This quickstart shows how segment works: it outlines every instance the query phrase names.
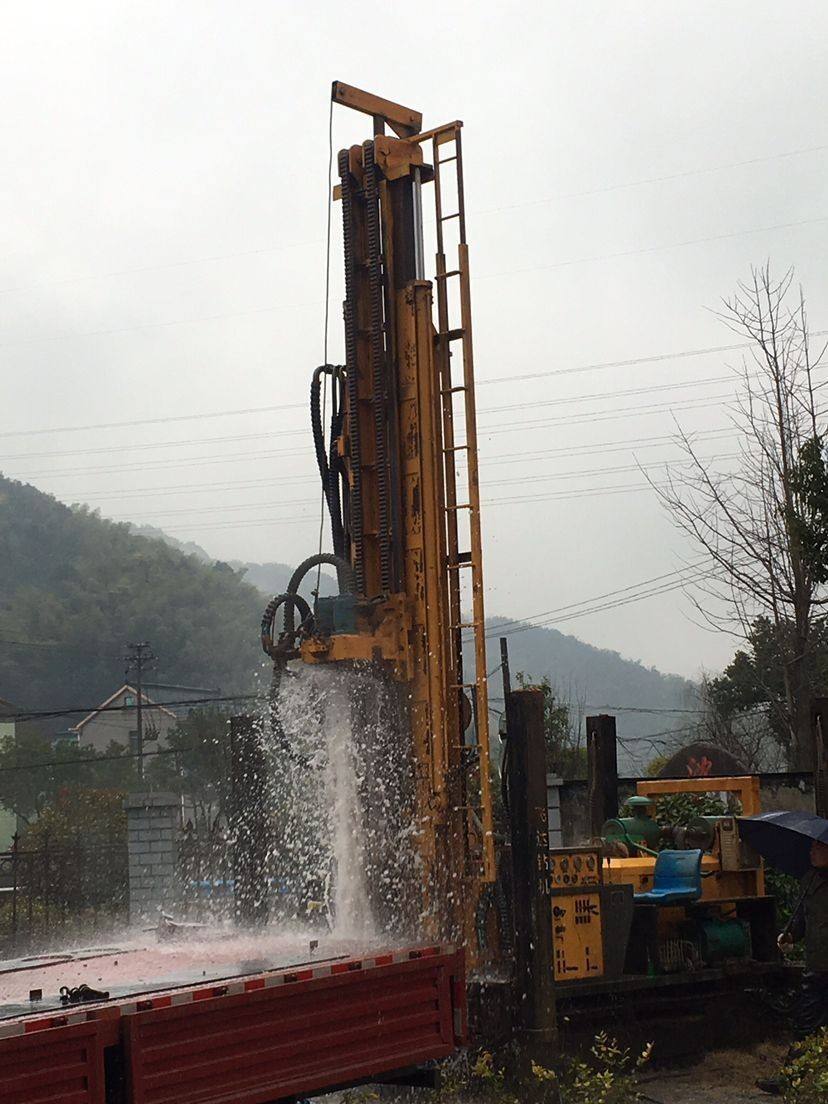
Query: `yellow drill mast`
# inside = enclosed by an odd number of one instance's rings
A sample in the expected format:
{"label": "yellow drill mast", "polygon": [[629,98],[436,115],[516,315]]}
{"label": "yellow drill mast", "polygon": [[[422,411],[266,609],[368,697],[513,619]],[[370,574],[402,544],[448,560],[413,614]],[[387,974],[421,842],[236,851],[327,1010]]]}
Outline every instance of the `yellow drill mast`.
{"label": "yellow drill mast", "polygon": [[[489,734],[473,352],[460,121],[423,131],[420,113],[335,81],[332,100],[372,117],[372,137],[339,153],[336,198],[341,202],[345,269],[345,365],[320,367],[316,374],[315,438],[333,536],[334,556],[322,557],[338,569],[341,597],[318,600],[312,614],[297,597],[287,597],[285,630],[278,645],[272,643],[273,610],[263,625],[265,646],[279,661],[289,649],[308,663],[373,663],[403,689],[414,759],[416,836],[424,871],[425,910],[435,916],[444,935],[473,941],[476,909],[482,885],[495,879],[489,764]],[[427,280],[422,206],[428,188],[433,196],[435,255],[433,277]],[[332,413],[330,447],[324,443],[318,399],[321,376],[330,377]]]}

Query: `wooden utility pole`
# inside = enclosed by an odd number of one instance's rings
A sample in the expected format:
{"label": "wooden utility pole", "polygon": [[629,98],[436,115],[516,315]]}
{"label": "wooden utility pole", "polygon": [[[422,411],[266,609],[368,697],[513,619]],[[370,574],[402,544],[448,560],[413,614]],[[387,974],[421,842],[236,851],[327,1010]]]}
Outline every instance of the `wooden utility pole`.
{"label": "wooden utility pole", "polygon": [[618,815],[618,781],[616,719],[610,715],[587,716],[588,792],[590,832],[593,838],[600,836],[603,824]]}
{"label": "wooden utility pole", "polygon": [[130,670],[134,669],[135,673],[137,739],[136,744],[138,775],[143,779],[144,772],[143,759],[144,749],[143,726],[143,677],[144,671],[156,658],[151,652],[149,643],[145,642],[130,643],[126,646],[129,650],[125,658],[127,664],[126,675],[129,679]]}
{"label": "wooden utility pole", "polygon": [[554,984],[553,940],[548,861],[549,844],[547,810],[544,718],[544,695],[540,689],[522,689],[508,694],[506,703],[509,764],[509,802],[512,852],[515,937],[515,975],[517,1015],[524,1058],[548,1066],[554,1057],[557,1043],[557,1023]]}
{"label": "wooden utility pole", "polygon": [[508,641],[506,637],[501,637],[499,641],[500,646],[502,679],[504,692],[504,699],[507,699],[511,691],[511,684],[510,667],[508,651]]}
{"label": "wooden utility pole", "polygon": [[818,816],[828,818],[828,697],[813,698],[812,707],[813,754],[814,788],[814,799],[815,811]]}

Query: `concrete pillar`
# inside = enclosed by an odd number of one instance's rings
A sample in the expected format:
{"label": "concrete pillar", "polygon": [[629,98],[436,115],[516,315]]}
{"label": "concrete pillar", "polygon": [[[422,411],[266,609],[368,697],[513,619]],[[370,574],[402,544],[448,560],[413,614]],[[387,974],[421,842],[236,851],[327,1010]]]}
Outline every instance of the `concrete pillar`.
{"label": "concrete pillar", "polygon": [[123,803],[127,814],[129,882],[130,901],[129,906],[130,923],[158,920],[160,910],[173,906],[178,896],[177,873],[181,823],[180,799],[173,793],[136,793],[128,796]]}
{"label": "concrete pillar", "polygon": [[561,812],[560,790],[563,784],[563,779],[552,774],[547,774],[546,778],[547,792],[547,805],[549,840],[550,848],[559,848],[563,846],[563,838]]}

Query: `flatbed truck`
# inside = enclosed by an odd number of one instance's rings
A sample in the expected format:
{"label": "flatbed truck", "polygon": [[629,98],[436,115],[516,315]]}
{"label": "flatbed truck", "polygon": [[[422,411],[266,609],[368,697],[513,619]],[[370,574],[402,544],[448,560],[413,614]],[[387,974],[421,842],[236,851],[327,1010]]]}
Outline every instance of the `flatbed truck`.
{"label": "flatbed truck", "polygon": [[[123,978],[142,971],[141,952],[109,950],[83,958],[55,955],[51,962],[35,959],[5,964],[4,982],[14,972],[16,992],[0,1009],[0,1101],[7,1104],[268,1104],[291,1101],[360,1084],[387,1081],[410,1083],[428,1066],[450,1055],[466,1037],[466,1002],[463,952],[448,946],[425,945],[410,948],[298,960],[267,969],[229,971],[226,965],[199,971],[199,981],[157,978],[151,985]],[[77,972],[83,961],[96,985],[107,984],[108,970],[118,974],[118,983],[111,992],[86,984],[57,987],[63,976]],[[32,981],[39,987],[23,992]]]}

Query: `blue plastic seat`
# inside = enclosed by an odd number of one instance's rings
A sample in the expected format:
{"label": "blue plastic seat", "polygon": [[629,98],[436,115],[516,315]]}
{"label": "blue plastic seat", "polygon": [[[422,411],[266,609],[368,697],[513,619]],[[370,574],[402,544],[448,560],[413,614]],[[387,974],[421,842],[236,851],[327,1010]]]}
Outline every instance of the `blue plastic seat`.
{"label": "blue plastic seat", "polygon": [[657,857],[654,872],[653,887],[649,892],[634,895],[635,904],[667,905],[698,900],[702,894],[701,867],[703,851],[699,850],[662,850]]}

